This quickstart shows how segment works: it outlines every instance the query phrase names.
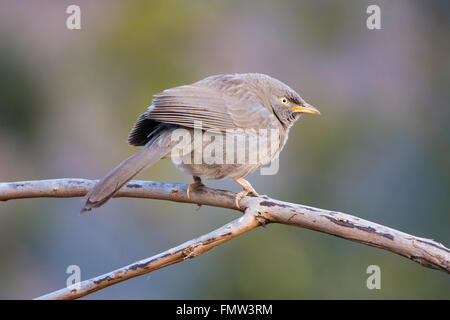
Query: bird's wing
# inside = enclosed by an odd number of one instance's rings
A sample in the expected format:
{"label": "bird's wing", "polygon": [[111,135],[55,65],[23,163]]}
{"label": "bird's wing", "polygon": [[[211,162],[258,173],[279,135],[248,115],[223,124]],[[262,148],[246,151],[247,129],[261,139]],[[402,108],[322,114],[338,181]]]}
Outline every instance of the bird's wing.
{"label": "bird's wing", "polygon": [[168,89],[155,96],[152,106],[149,107],[147,114],[148,119],[166,123],[175,124],[192,128],[196,127],[196,121],[201,121],[202,130],[214,129],[222,131],[238,128],[247,129],[252,128],[256,129],[269,127],[276,119],[272,111],[261,105],[251,93],[238,85],[228,85],[223,86],[215,84],[206,85],[202,82],[187,85]]}

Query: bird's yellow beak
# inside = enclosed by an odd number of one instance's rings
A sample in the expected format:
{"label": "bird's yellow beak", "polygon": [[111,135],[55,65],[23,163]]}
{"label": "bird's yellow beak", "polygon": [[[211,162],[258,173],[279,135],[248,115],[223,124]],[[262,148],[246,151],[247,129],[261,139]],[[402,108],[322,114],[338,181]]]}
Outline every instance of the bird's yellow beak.
{"label": "bird's yellow beak", "polygon": [[303,104],[299,106],[299,105],[289,108],[289,109],[294,111],[293,112],[305,113],[309,114],[313,114],[320,115],[320,113],[318,109],[307,103],[305,103]]}

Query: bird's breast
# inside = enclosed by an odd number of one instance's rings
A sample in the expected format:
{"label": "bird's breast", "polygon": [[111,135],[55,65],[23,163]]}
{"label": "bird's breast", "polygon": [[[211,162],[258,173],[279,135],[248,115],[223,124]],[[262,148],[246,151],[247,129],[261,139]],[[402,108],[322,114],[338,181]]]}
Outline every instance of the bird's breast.
{"label": "bird's breast", "polygon": [[187,130],[192,135],[179,140],[179,144],[173,147],[172,152],[165,157],[170,158],[179,169],[189,174],[211,179],[236,178],[244,177],[250,174],[276,157],[286,142],[285,135],[276,130],[265,129],[265,130],[243,132],[237,131],[222,132],[224,133],[203,132],[195,134],[193,130]]}

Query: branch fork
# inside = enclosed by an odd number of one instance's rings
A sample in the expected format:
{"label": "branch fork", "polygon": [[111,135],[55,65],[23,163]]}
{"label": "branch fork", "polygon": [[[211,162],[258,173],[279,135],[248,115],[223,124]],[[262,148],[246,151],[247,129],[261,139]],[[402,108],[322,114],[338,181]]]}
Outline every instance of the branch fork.
{"label": "branch fork", "polygon": [[[68,287],[42,296],[36,299],[76,299],[115,284],[200,255],[217,246],[257,227],[273,223],[277,223],[305,228],[329,234],[349,240],[390,251],[407,258],[425,267],[450,273],[450,250],[436,241],[415,236],[344,213],[276,200],[265,196],[242,198],[239,208],[235,202],[236,193],[204,187],[197,188],[187,195],[187,185],[183,184],[133,180],[116,193],[115,197],[127,197],[156,199],[221,207],[241,211],[244,215],[213,231],[149,258],[144,259],[91,279],[85,280],[75,286]],[[84,179],[54,179],[47,180],[0,183],[0,200],[5,201],[15,199],[45,197],[83,197],[97,181]]]}

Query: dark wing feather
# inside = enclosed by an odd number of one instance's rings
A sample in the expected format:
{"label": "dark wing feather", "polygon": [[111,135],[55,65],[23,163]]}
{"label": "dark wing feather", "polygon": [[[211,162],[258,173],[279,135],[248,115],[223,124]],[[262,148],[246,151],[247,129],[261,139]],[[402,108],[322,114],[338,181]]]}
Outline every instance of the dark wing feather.
{"label": "dark wing feather", "polygon": [[128,144],[135,146],[143,146],[150,141],[152,133],[157,130],[157,126],[161,123],[147,118],[147,112],[140,115],[136,121],[128,137]]}

